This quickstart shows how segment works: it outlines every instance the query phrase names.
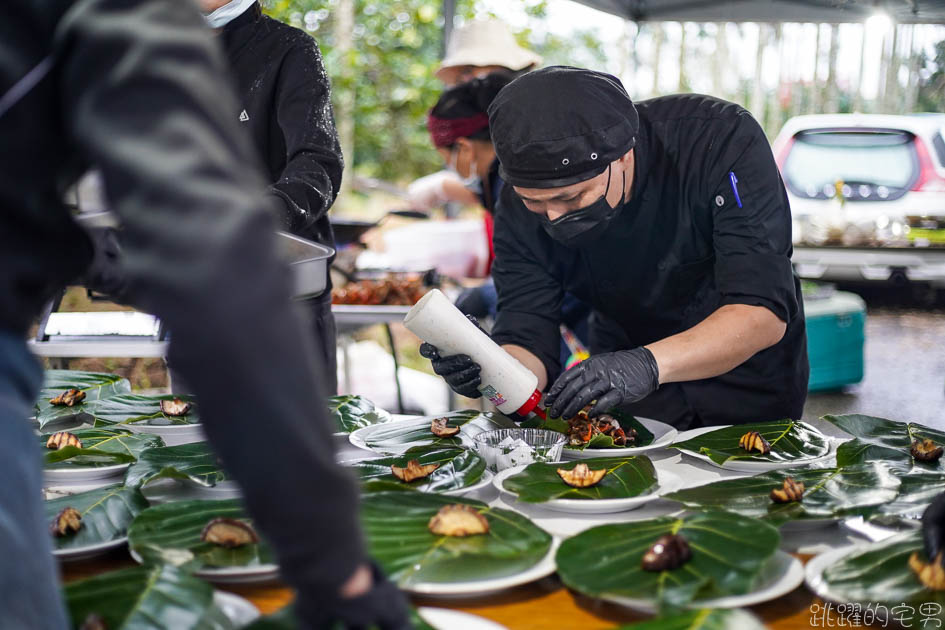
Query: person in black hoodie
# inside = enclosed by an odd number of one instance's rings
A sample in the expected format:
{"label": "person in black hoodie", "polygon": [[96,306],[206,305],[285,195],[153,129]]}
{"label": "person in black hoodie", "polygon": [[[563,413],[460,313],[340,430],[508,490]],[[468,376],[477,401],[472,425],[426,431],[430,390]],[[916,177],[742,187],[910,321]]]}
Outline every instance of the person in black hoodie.
{"label": "person in black hoodie", "polygon": [[192,5],[175,0],[7,0],[0,4],[0,221],[0,481],[0,608],[3,628],[67,628],[40,492],[44,481],[34,432],[27,423],[43,374],[24,342],[28,328],[51,296],[82,273],[91,259],[91,243],[61,201],[65,189],[91,165],[101,170],[109,204],[123,224],[124,267],[131,301],[158,316],[175,330],[169,352],[177,368],[195,389],[208,438],[240,488],[255,525],[274,547],[283,578],[299,591],[295,606],[305,627],[331,627],[336,620],[349,627],[407,628],[405,600],[368,561],[357,519],[358,493],[353,479],[334,463],[331,430],[323,402],[311,385],[320,378],[310,335],[291,306],[288,269],[277,258],[273,234],[275,208],[263,196],[264,184],[251,143],[237,128],[240,109],[225,81],[225,62]]}

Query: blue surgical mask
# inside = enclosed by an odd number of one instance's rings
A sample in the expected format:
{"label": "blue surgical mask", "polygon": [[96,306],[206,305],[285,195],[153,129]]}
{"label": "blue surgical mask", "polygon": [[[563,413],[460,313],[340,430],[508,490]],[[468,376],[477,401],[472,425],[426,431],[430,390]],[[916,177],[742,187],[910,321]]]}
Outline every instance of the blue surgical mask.
{"label": "blue surgical mask", "polygon": [[220,7],[209,14],[204,15],[204,19],[210,28],[221,28],[233,20],[241,15],[253,5],[258,0],[231,0],[230,2]]}
{"label": "blue surgical mask", "polygon": [[457,170],[456,166],[458,159],[455,145],[451,152],[450,162],[447,166],[447,169],[457,175],[460,179],[463,186],[475,194],[480,195],[483,193],[482,179],[478,172],[478,165],[474,156],[470,164],[470,175],[464,178]]}

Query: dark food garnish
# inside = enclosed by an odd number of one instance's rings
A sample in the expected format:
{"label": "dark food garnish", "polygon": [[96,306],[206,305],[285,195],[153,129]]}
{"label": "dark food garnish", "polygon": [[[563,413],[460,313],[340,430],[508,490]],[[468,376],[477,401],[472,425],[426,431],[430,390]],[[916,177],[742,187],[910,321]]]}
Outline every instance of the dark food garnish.
{"label": "dark food garnish", "polygon": [[108,627],[104,619],[99,615],[91,612],[85,619],[79,629],[80,630],[108,630]]}
{"label": "dark food garnish", "polygon": [[749,452],[755,450],[764,455],[770,453],[770,443],[756,431],[750,431],[742,436],[739,442],[739,446]]}
{"label": "dark food garnish", "polygon": [[476,509],[469,505],[453,504],[442,507],[431,519],[428,524],[429,531],[434,534],[455,537],[462,537],[485,534],[489,532],[489,523]]}
{"label": "dark food garnish", "polygon": [[644,570],[657,572],[677,569],[691,559],[691,550],[685,538],[677,534],[667,534],[660,537],[646,552],[642,557],[641,566]]}
{"label": "dark food garnish", "polygon": [[439,468],[439,464],[420,465],[418,460],[413,459],[408,462],[406,467],[391,466],[391,471],[394,476],[403,481],[408,483],[414,480],[426,477]]}
{"label": "dark food garnish", "polygon": [[451,427],[447,425],[448,418],[442,417],[433,420],[431,424],[431,430],[433,434],[439,437],[450,437],[459,433],[461,427]]}
{"label": "dark food garnish", "polygon": [[187,402],[175,397],[173,400],[160,400],[160,407],[161,411],[165,416],[177,417],[186,415],[190,411],[192,407],[191,403]]}
{"label": "dark food garnish", "polygon": [[419,274],[400,274],[377,280],[361,280],[350,282],[341,287],[337,287],[332,290],[331,296],[333,304],[365,305],[400,305],[413,306],[426,292],[427,288],[424,283],[424,277]]}
{"label": "dark food garnish", "polygon": [[82,448],[82,443],[80,439],[72,433],[61,431],[53,434],[49,437],[46,443],[46,448],[59,450],[68,446],[74,446],[78,448]]}
{"label": "dark food garnish", "polygon": [[255,532],[247,523],[234,519],[221,517],[212,520],[206,525],[201,534],[201,540],[227,548],[234,548],[259,542]]}
{"label": "dark food garnish", "polygon": [[71,388],[61,393],[48,401],[53,405],[58,406],[66,406],[71,407],[83,401],[86,397],[86,393],[75,388]]}
{"label": "dark food garnish", "polygon": [[600,482],[607,473],[607,469],[591,470],[586,463],[579,463],[573,469],[569,470],[557,467],[556,472],[567,485],[580,488],[593,486]]}
{"label": "dark food garnish", "polygon": [[71,533],[77,532],[81,526],[81,514],[74,507],[66,507],[56,516],[50,527],[50,531],[54,536],[61,537]]}
{"label": "dark food garnish", "polygon": [[770,496],[771,500],[778,503],[801,502],[805,488],[804,484],[796,481],[789,477],[783,481],[783,487],[772,489]]}
{"label": "dark food garnish", "polygon": [[942,565],[942,554],[940,553],[931,563],[927,563],[919,556],[918,552],[914,552],[909,558],[908,563],[910,569],[914,572],[921,583],[928,589],[939,591],[945,590],[945,569]]}
{"label": "dark food garnish", "polygon": [[937,446],[931,439],[913,441],[910,450],[911,455],[917,460],[925,462],[934,462],[939,460],[943,454],[943,446]]}
{"label": "dark food garnish", "polygon": [[569,427],[568,432],[569,444],[573,446],[580,446],[588,443],[596,435],[602,434],[609,436],[613,439],[615,446],[631,446],[636,443],[637,432],[632,428],[628,432],[621,428],[619,423],[612,415],[604,414],[592,419],[588,417],[588,411],[585,407],[576,416],[568,421]]}

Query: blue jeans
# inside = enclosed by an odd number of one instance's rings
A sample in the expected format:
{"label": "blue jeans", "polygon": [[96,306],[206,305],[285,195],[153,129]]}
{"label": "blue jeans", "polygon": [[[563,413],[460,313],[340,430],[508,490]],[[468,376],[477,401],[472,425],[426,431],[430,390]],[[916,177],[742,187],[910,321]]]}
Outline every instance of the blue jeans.
{"label": "blue jeans", "polygon": [[28,628],[32,630],[59,629],[67,628],[66,612],[60,595],[58,568],[53,557],[49,529],[42,501],[43,473],[37,439],[27,421],[42,381],[42,371],[21,337],[0,331],[0,626],[7,628]]}

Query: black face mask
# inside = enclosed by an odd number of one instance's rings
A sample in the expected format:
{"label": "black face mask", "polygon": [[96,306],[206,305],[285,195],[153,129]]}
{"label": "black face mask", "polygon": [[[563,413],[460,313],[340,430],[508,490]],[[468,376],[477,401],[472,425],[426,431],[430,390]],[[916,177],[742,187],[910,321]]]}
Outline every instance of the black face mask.
{"label": "black face mask", "polygon": [[[570,248],[577,248],[589,245],[598,239],[606,230],[624,204],[624,193],[615,207],[611,207],[607,201],[612,167],[608,166],[608,180],[605,192],[600,198],[588,206],[571,211],[556,219],[552,220],[545,219],[541,222],[544,230],[556,241]],[[622,191],[625,187],[625,172],[623,178]]]}

